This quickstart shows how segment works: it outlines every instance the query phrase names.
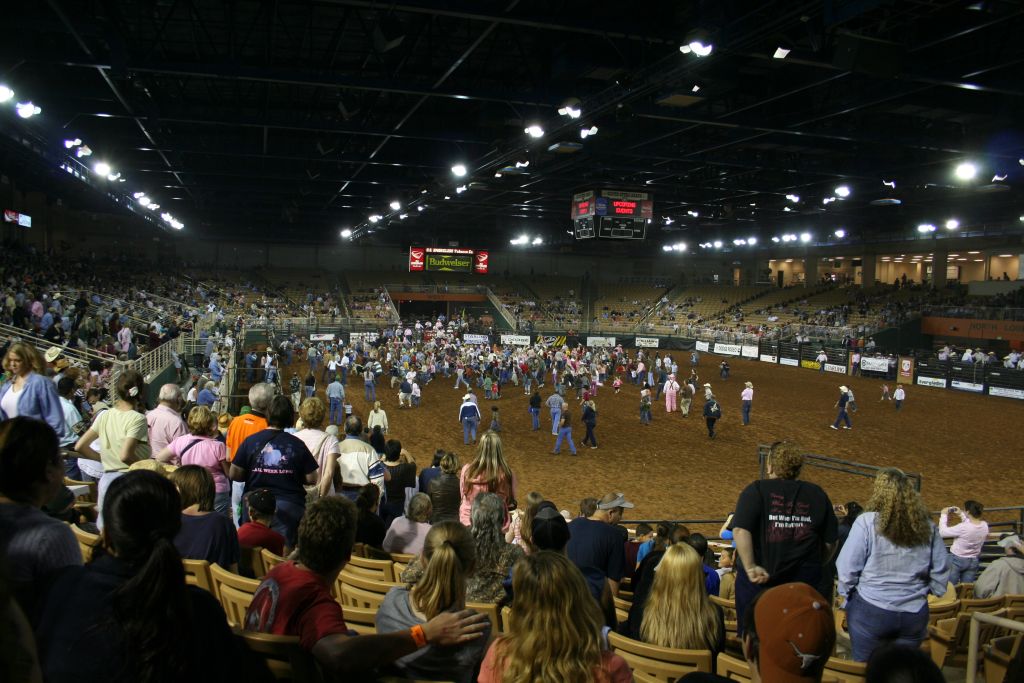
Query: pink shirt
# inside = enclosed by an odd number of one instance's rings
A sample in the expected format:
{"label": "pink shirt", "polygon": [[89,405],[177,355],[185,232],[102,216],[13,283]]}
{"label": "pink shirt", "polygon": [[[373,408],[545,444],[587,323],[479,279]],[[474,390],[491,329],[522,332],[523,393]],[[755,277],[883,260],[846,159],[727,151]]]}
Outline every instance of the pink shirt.
{"label": "pink shirt", "polygon": [[[471,515],[472,503],[480,493],[488,492],[487,483],[478,479],[470,485],[468,493],[463,493],[460,508],[460,522],[466,526],[471,526]],[[507,485],[498,484],[499,488],[492,492],[501,496],[507,505],[509,500],[516,497],[517,480],[513,473],[510,490]],[[470,465],[466,464],[460,472],[460,491],[465,491],[465,478]],[[507,529],[509,521],[507,515],[504,529]]]}
{"label": "pink shirt", "polygon": [[149,439],[153,454],[158,453],[178,437],[188,434],[188,427],[178,413],[166,405],[162,404],[147,412],[146,417],[149,433]]}
{"label": "pink shirt", "polygon": [[950,550],[953,555],[965,558],[974,558],[979,556],[989,532],[988,524],[983,521],[977,524],[968,521],[964,521],[952,527],[948,526],[947,519],[947,514],[943,513],[940,517],[939,527],[940,535],[944,538],[955,538]]}
{"label": "pink shirt", "polygon": [[753,389],[748,387],[744,389],[741,393],[741,400],[747,401],[748,400],[752,400],[753,394]]}
{"label": "pink shirt", "polygon": [[215,483],[215,490],[218,494],[231,490],[230,482],[224,473],[222,463],[227,461],[227,453],[225,444],[213,438],[190,435],[186,435],[177,438],[168,445],[174,455],[173,464],[188,465],[197,465],[205,468],[210,471]]}
{"label": "pink shirt", "polygon": [[[595,668],[593,680],[596,683],[631,683],[633,679],[632,673],[626,661],[620,656],[609,651],[602,651],[600,668]],[[504,671],[497,668],[498,662],[498,655],[497,650],[501,643],[500,639],[493,642],[489,648],[480,668],[478,683],[502,683]]]}

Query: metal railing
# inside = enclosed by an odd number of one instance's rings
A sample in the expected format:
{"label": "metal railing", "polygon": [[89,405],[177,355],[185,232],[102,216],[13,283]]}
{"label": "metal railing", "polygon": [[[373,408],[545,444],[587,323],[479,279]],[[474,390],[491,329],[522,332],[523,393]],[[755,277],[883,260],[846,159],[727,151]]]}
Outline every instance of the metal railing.
{"label": "metal railing", "polygon": [[1024,632],[1024,623],[982,612],[974,612],[971,616],[968,645],[966,675],[966,683],[974,683],[976,679],[978,666],[978,657],[980,634],[982,623],[1006,630]]}
{"label": "metal railing", "polygon": [[495,293],[489,288],[485,288],[487,297],[490,302],[509,326],[513,330],[517,329],[517,322],[515,317]]}

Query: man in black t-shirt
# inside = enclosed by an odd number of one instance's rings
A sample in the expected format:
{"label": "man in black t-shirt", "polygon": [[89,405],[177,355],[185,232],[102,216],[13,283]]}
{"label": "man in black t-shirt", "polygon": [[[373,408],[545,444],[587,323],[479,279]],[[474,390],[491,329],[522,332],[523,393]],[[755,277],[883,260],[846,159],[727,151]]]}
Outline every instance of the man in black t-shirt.
{"label": "man in black t-shirt", "polygon": [[796,581],[816,586],[820,579],[822,565],[832,554],[837,536],[837,522],[829,496],[818,485],[797,480],[805,458],[795,445],[788,442],[780,442],[772,447],[768,461],[768,479],[756,481],[745,488],[739,497],[732,523],[738,558],[736,570],[736,608],[740,624],[747,606],[760,591],[768,587]]}

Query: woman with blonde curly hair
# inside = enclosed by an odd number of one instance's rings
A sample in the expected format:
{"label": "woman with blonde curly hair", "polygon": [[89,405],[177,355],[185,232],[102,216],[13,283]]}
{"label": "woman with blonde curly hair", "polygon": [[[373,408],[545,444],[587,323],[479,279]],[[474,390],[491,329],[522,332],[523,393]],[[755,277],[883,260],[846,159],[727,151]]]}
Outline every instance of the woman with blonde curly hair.
{"label": "woman with blonde curly hair", "polygon": [[711,650],[715,655],[724,648],[725,635],[723,613],[708,599],[701,557],[688,543],[675,543],[668,548],[658,565],[654,580],[644,606],[639,637],[645,642],[658,646],[679,649]]}
{"label": "woman with blonde curly hair", "polygon": [[623,659],[605,648],[602,632],[604,619],[578,568],[562,554],[551,551],[541,551],[524,557],[515,566],[513,573],[513,616],[508,632],[499,636],[492,644],[482,664],[478,682],[485,683],[625,683],[633,680],[629,666]]}
{"label": "woman with blonde curly hair", "polygon": [[[516,479],[503,456],[501,439],[497,432],[487,431],[481,437],[476,458],[462,468],[460,475],[462,498],[460,508],[460,521],[469,527],[473,502],[477,495],[484,492],[495,493],[502,498],[506,505],[516,497]],[[508,518],[502,527],[507,528]]]}
{"label": "woman with blonde curly hair", "polygon": [[303,428],[294,433],[305,444],[317,462],[320,474],[315,497],[322,497],[334,494],[341,486],[341,476],[338,462],[340,451],[338,439],[324,430],[328,415],[327,405],[317,396],[305,399],[298,410]]}
{"label": "woman with blonde curly hair", "polygon": [[884,468],[878,472],[871,497],[864,512],[856,519],[837,561],[838,593],[845,598],[853,656],[856,661],[867,661],[877,647],[893,643],[917,649],[927,636],[929,592],[941,597],[945,593],[949,574],[948,557],[944,543],[936,527],[930,522],[928,512],[911,478],[896,468]]}

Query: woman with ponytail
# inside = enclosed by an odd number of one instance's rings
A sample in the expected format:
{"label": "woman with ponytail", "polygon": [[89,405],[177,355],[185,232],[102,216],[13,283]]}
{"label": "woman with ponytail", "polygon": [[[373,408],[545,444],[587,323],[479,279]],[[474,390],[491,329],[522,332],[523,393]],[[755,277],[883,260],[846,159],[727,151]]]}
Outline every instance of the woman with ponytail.
{"label": "woman with ponytail", "polygon": [[41,608],[36,633],[44,679],[51,683],[103,680],[113,683],[170,683],[180,681],[224,681],[239,675],[240,664],[224,614],[216,599],[204,590],[186,585],[181,558],[173,543],[181,525],[181,500],[175,486],[162,476],[150,471],[135,471],[111,481],[104,503],[105,523],[102,534],[102,549],[90,565],[65,569],[57,575]]}
{"label": "woman with ponytail", "polygon": [[[75,451],[83,458],[101,461],[104,473],[98,484],[98,505],[100,512],[97,524],[102,528],[104,521],[103,516],[104,502],[107,489],[115,479],[125,474],[133,463],[150,458],[151,454],[145,410],[146,385],[141,374],[134,370],[126,370],[118,377],[115,387],[117,399],[112,408],[106,411],[75,444]],[[98,454],[90,446],[98,439],[102,449]]]}
{"label": "woman with ponytail", "polygon": [[[388,593],[376,616],[377,633],[388,633],[422,625],[439,614],[464,610],[466,601],[466,577],[474,570],[476,555],[473,537],[465,527],[456,522],[443,522],[433,526],[427,535],[419,563],[426,569],[415,586],[394,588]],[[474,680],[474,674],[483,657],[489,635],[485,631],[480,638],[456,647],[440,648],[429,646],[395,661],[392,666],[396,674],[404,678],[435,680],[443,679],[469,683]]]}

